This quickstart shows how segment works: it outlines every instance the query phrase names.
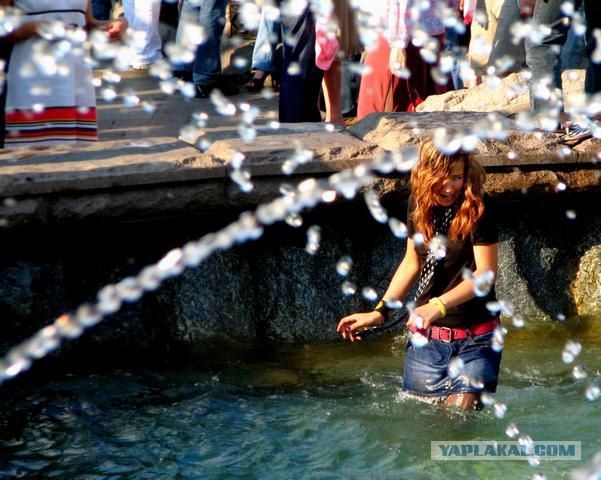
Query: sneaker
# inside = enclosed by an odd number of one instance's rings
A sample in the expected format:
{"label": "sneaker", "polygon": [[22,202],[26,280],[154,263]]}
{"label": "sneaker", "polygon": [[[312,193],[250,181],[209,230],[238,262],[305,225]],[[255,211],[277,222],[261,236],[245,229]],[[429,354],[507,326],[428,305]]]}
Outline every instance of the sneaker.
{"label": "sneaker", "polygon": [[592,131],[590,127],[580,125],[575,123],[566,128],[566,133],[560,137],[560,142],[567,144],[573,144],[577,143],[581,141],[592,137]]}

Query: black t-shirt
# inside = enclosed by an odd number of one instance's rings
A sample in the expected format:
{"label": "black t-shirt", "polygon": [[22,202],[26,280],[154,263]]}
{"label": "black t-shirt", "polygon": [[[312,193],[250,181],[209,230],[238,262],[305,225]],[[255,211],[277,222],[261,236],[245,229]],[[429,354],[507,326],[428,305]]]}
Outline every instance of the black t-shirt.
{"label": "black t-shirt", "polygon": [[[437,263],[431,284],[416,301],[417,306],[425,304],[432,298],[440,296],[462,281],[462,272],[464,268],[475,270],[475,265],[473,245],[490,245],[498,242],[498,236],[497,225],[491,205],[490,199],[484,198],[485,208],[483,215],[475,227],[471,235],[462,242],[449,240],[445,257]],[[489,320],[495,316],[486,307],[486,303],[496,301],[494,286],[485,297],[476,297],[460,305],[448,309],[445,317],[434,322],[434,325],[465,328]],[[414,208],[414,199],[410,195],[407,214],[407,224],[409,237],[413,237],[416,232],[414,224],[410,215]],[[428,246],[423,244],[415,247],[420,263],[420,272],[428,254]]]}

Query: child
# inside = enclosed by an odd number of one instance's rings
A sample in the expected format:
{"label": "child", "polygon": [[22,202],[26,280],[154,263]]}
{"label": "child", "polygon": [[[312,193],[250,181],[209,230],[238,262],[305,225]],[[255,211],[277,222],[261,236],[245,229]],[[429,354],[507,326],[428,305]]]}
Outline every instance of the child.
{"label": "child", "polygon": [[[369,327],[383,324],[388,311],[387,303],[406,296],[414,282],[418,280],[415,306],[406,325],[413,332],[420,332],[429,341],[421,347],[418,342],[408,342],[405,360],[403,389],[409,394],[431,402],[468,409],[478,408],[481,392],[494,392],[497,386],[501,353],[491,347],[494,331],[500,323],[498,317],[487,308],[487,303],[496,301],[493,284],[497,271],[497,235],[496,224],[483,198],[485,174],[482,167],[466,154],[446,155],[438,151],[430,141],[423,141],[420,150],[420,160],[411,175],[411,192],[408,209],[408,226],[409,234],[405,255],[380,303],[373,312],[353,314],[340,320],[337,330],[345,340],[360,341],[360,332]],[[489,277],[491,290],[475,294],[472,281],[463,279],[462,272],[464,268],[471,269],[473,277]]]}

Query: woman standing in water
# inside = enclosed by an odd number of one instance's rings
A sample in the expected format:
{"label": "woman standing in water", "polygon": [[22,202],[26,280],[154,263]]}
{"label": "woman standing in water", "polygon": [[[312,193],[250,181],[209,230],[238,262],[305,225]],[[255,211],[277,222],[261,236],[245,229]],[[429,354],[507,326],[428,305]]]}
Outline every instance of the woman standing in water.
{"label": "woman standing in water", "polygon": [[[430,141],[423,141],[420,150],[420,160],[411,175],[411,192],[408,208],[408,237],[405,255],[381,301],[373,312],[352,314],[340,320],[337,330],[345,340],[360,341],[360,331],[384,324],[392,301],[404,298],[417,279],[416,306],[411,313],[406,326],[413,332],[424,336],[428,342],[408,341],[406,353],[402,388],[408,394],[430,402],[470,409],[479,407],[482,392],[494,392],[497,387],[501,352],[493,347],[494,330],[499,326],[499,317],[487,309],[487,303],[496,301],[493,283],[497,273],[497,231],[495,221],[483,198],[485,174],[483,168],[467,154],[446,155],[438,151]],[[462,271],[466,268],[471,270],[473,278],[486,279],[490,290],[476,293],[471,279],[463,279]]]}

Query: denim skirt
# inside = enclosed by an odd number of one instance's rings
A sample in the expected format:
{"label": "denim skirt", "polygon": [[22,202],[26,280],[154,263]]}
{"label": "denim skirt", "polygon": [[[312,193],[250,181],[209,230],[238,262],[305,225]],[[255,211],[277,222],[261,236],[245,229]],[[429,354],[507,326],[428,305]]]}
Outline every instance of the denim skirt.
{"label": "denim skirt", "polygon": [[470,393],[495,392],[498,382],[499,370],[502,353],[494,350],[492,346],[493,331],[484,334],[450,342],[430,339],[423,347],[416,347],[410,340],[407,345],[404,368],[403,383],[403,390],[409,394],[430,397],[443,397],[457,393]]}

